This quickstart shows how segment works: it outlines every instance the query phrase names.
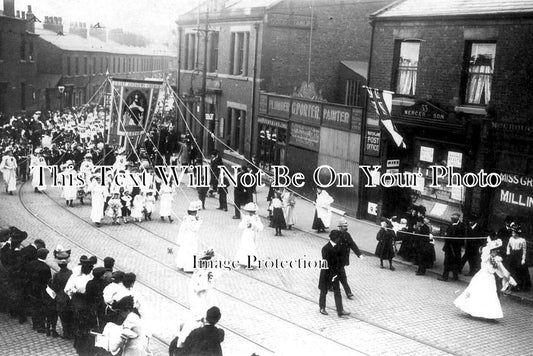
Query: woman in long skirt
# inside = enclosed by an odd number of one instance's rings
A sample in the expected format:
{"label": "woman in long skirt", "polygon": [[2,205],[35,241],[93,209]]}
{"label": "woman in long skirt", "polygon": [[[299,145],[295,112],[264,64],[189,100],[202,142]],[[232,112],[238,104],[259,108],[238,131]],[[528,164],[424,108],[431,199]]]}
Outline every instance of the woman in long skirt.
{"label": "woman in long skirt", "polygon": [[518,235],[521,231],[520,226],[516,223],[511,223],[511,236],[506,248],[507,260],[506,260],[509,271],[516,281],[517,285],[514,289],[518,291],[529,291],[531,287],[531,281],[529,273],[528,266],[526,259],[527,253],[527,241]]}
{"label": "woman in long skirt", "polygon": [[293,192],[287,189],[285,189],[282,194],[283,210],[286,224],[289,230],[296,224],[295,211],[294,211],[296,200]]}
{"label": "woman in long skirt", "polygon": [[169,185],[163,184],[160,191],[160,207],[159,214],[162,222],[166,216],[168,218],[169,222],[173,222],[172,216],[172,202],[173,200],[174,188],[171,181]]}
{"label": "woman in long skirt", "polygon": [[0,163],[0,172],[2,173],[5,186],[5,191],[11,195],[13,194],[12,192],[16,190],[16,180],[17,164],[16,160],[13,155],[12,149],[8,148],[5,153]]}
{"label": "woman in long skirt", "polygon": [[314,221],[313,219],[312,229],[317,230],[317,232],[325,232],[325,230],[329,228],[331,220],[331,205],[334,201],[332,197],[324,190],[320,188],[317,188],[317,198],[315,204],[316,207],[315,212]]}
{"label": "woman in long skirt", "polygon": [[376,238],[378,242],[375,253],[380,259],[380,267],[385,268],[383,264],[384,259],[389,261],[389,267],[392,272],[396,269],[392,265],[392,260],[395,255],[393,243],[394,243],[394,232],[389,228],[393,227],[386,221],[381,221],[381,228],[378,232]]}
{"label": "woman in long skirt", "polygon": [[275,228],[276,232],[275,236],[282,236],[281,231],[282,229],[286,229],[286,224],[283,212],[283,207],[281,199],[281,195],[278,191],[272,201],[272,226]]}
{"label": "woman in long skirt", "polygon": [[263,230],[263,225],[259,217],[256,215],[257,207],[255,203],[248,203],[242,208],[243,214],[243,218],[239,225],[239,229],[243,230],[239,247],[235,259],[241,266],[254,267],[258,267],[257,256],[257,250],[255,241],[257,233]]}
{"label": "woman in long skirt", "polygon": [[104,216],[104,206],[109,193],[106,186],[101,185],[101,180],[99,176],[97,176],[92,180],[91,187],[91,214],[90,218],[96,226],[100,226],[101,221]]}
{"label": "woman in long skirt", "polygon": [[475,274],[467,288],[463,292],[454,302],[455,306],[471,316],[489,319],[496,319],[503,318],[503,314],[497,292],[496,281],[494,275],[496,273],[506,281],[512,280],[509,274],[503,266],[501,257],[497,255],[499,249],[502,245],[501,240],[495,240],[489,242],[483,249],[481,259],[481,269]]}

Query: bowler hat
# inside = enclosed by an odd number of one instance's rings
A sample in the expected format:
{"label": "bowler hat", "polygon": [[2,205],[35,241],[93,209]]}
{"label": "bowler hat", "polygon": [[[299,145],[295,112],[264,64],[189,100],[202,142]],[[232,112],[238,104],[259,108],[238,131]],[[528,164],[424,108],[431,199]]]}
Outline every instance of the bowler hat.
{"label": "bowler hat", "polygon": [[94,278],[98,278],[102,276],[103,276],[106,271],[107,270],[103,267],[97,267],[93,269],[92,273],[94,277]]}
{"label": "bowler hat", "polygon": [[49,250],[45,248],[39,248],[37,251],[37,258],[45,260],[49,252]]}

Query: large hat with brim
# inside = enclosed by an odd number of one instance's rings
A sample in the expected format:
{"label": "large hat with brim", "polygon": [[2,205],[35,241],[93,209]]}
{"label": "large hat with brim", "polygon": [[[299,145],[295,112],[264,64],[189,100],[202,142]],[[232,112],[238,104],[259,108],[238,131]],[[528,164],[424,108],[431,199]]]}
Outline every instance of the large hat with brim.
{"label": "large hat with brim", "polygon": [[243,211],[252,212],[256,212],[257,210],[257,205],[255,203],[251,202],[249,203],[247,203],[242,209]]}
{"label": "large hat with brim", "polygon": [[56,260],[56,263],[61,264],[68,264],[70,261],[71,250],[66,250],[60,245],[59,244],[53,252]]}
{"label": "large hat with brim", "polygon": [[40,148],[36,148],[34,151],[35,154],[41,154],[42,153],[42,149]]}
{"label": "large hat with brim", "polygon": [[89,153],[88,153],[84,155],[84,158],[91,158],[92,160],[92,155]]}
{"label": "large hat with brim", "polygon": [[521,227],[519,223],[514,222],[510,224],[510,229],[515,232],[518,233],[522,232],[521,231]]}
{"label": "large hat with brim", "polygon": [[495,239],[497,240],[492,240],[487,243],[487,248],[490,250],[498,249],[502,247],[503,244],[501,239]]}
{"label": "large hat with brim", "polygon": [[188,209],[188,211],[196,211],[200,210],[202,205],[201,201],[197,200],[198,201],[194,201],[190,202]]}
{"label": "large hat with brim", "polygon": [[97,259],[96,256],[92,256],[88,258],[87,256],[82,256],[80,259],[80,264],[83,265],[88,265],[93,266],[97,263]]}
{"label": "large hat with brim", "polygon": [[10,237],[13,242],[20,242],[26,239],[28,235],[27,232],[19,230],[18,228],[14,227],[11,230]]}

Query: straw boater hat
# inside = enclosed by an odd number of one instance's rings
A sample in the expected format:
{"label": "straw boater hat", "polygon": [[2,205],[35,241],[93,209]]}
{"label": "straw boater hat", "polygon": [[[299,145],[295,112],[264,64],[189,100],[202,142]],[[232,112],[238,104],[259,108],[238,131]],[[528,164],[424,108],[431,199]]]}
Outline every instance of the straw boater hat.
{"label": "straw boater hat", "polygon": [[40,148],[36,148],[34,152],[36,154],[41,154],[42,153],[42,149]]}
{"label": "straw boater hat", "polygon": [[257,205],[255,203],[251,202],[249,203],[248,203],[241,209],[244,211],[250,212],[254,212],[254,214],[257,210]]}
{"label": "straw boater hat", "polygon": [[498,249],[503,245],[501,240],[499,239],[495,239],[497,240],[492,240],[487,243],[487,248],[490,250]]}

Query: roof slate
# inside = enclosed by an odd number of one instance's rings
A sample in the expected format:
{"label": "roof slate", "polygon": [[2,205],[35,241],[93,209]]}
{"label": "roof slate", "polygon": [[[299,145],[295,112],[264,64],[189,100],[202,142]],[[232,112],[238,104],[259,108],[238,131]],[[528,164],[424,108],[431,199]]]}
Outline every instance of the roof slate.
{"label": "roof slate", "polygon": [[97,52],[101,52],[117,54],[140,55],[149,55],[172,56],[172,51],[163,49],[151,47],[135,47],[122,45],[112,41],[104,42],[97,38],[90,36],[87,39],[77,35],[67,33],[63,36],[57,35],[56,32],[40,28],[36,28],[34,32],[44,40],[61,49],[69,51]]}
{"label": "roof slate", "polygon": [[404,0],[392,4],[372,14],[372,17],[380,18],[413,17],[453,16],[472,15],[487,15],[510,14],[533,13],[533,0]]}

